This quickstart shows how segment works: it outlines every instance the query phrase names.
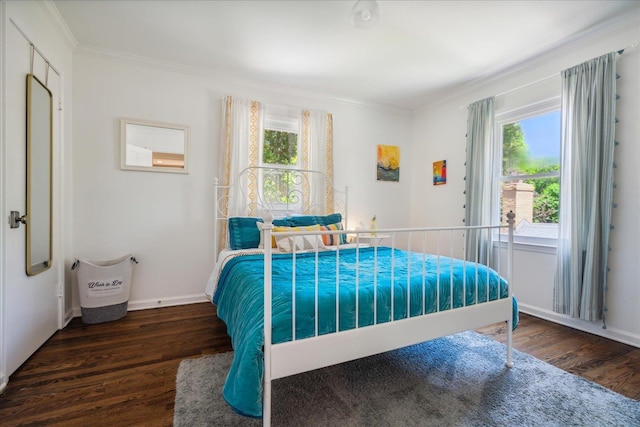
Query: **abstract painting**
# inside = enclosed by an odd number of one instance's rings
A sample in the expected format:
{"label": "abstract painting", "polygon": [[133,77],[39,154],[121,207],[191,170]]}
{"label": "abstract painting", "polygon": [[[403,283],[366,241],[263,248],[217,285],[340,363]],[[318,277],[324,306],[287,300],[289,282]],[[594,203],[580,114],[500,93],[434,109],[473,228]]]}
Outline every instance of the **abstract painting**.
{"label": "abstract painting", "polygon": [[433,163],[433,185],[442,185],[446,184],[446,160],[440,160],[442,161],[437,161]]}
{"label": "abstract painting", "polygon": [[400,166],[400,146],[382,145],[377,145],[377,181],[390,181],[399,182]]}

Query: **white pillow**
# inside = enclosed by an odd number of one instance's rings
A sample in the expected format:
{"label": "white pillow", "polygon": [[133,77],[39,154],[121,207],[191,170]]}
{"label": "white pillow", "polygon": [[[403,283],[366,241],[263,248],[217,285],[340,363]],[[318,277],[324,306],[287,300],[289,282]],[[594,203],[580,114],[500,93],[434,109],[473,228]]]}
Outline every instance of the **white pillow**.
{"label": "white pillow", "polygon": [[314,250],[326,249],[323,243],[320,235],[297,235],[293,236],[277,236],[276,239],[277,248],[282,252],[293,252],[295,247],[295,251]]}

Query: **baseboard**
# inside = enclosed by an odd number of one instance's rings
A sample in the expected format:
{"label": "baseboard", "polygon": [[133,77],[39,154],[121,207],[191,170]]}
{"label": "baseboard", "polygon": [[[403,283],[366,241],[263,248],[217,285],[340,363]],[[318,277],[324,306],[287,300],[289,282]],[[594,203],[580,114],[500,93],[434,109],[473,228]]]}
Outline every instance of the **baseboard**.
{"label": "baseboard", "polygon": [[[206,296],[202,293],[200,294],[176,297],[172,297],[164,299],[134,300],[130,300],[128,303],[128,311],[133,311],[157,308],[174,306],[192,304],[196,303],[209,302]],[[73,317],[81,317],[81,311],[80,307],[73,307]]]}
{"label": "baseboard", "polygon": [[70,309],[65,313],[63,323],[63,328],[66,327],[73,318],[74,316],[74,310],[72,309]]}
{"label": "baseboard", "polygon": [[640,335],[636,335],[619,329],[608,326],[607,329],[603,329],[601,322],[592,322],[576,319],[547,310],[525,304],[519,303],[519,311],[537,317],[556,323],[579,330],[640,348]]}
{"label": "baseboard", "polygon": [[209,302],[203,292],[202,294],[200,294],[162,299],[145,300],[129,301],[128,307],[128,311],[132,311],[155,308],[191,304],[205,302]]}
{"label": "baseboard", "polygon": [[0,394],[2,394],[6,388],[8,384],[7,380],[4,374],[0,375]]}

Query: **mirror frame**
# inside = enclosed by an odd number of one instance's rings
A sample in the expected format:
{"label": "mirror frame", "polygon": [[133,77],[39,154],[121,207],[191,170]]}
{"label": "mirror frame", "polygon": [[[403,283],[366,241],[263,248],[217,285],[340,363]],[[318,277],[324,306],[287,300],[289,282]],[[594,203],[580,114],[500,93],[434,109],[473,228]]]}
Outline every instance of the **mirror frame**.
{"label": "mirror frame", "polygon": [[[189,174],[190,160],[189,152],[190,144],[190,127],[185,125],[172,124],[145,120],[126,118],[121,118],[121,149],[120,169],[125,170],[144,171]],[[152,166],[140,166],[127,164],[127,143],[128,139],[127,130],[128,125],[144,126],[159,129],[168,129],[173,131],[177,130],[183,132],[184,164],[183,168]]]}
{"label": "mirror frame", "polygon": [[32,74],[27,74],[26,146],[26,219],[26,272],[27,276],[34,276],[47,270],[52,267],[53,185],[53,103],[51,91],[39,80]]}

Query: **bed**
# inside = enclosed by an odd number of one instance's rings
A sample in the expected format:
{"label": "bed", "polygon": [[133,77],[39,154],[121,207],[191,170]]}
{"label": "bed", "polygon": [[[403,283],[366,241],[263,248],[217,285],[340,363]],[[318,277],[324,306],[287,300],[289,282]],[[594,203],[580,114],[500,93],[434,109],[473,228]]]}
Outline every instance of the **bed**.
{"label": "bed", "polygon": [[[219,318],[225,322],[234,350],[234,359],[223,390],[223,397],[237,413],[263,419],[263,425],[269,425],[271,416],[271,381],[280,378],[415,344],[439,337],[503,321],[507,323],[507,366],[512,367],[511,334],[517,323],[517,307],[511,283],[513,213],[509,215],[507,226],[392,229],[378,230],[350,230],[346,221],[346,189],[344,195],[343,211],[314,213],[308,208],[300,210],[296,197],[286,198],[287,206],[283,207],[281,190],[275,204],[262,194],[256,199],[252,213],[260,216],[231,216],[228,211],[231,186],[216,185],[216,228],[222,248],[205,292],[216,306]],[[284,193],[300,191],[307,179],[327,179],[323,174],[313,171],[295,171],[296,179],[288,172]],[[257,183],[269,182],[271,173],[282,174],[277,168],[249,168],[235,182],[247,182],[246,175],[251,173]],[[321,184],[337,195],[332,182]],[[502,242],[503,233],[507,228],[509,238]],[[485,255],[487,266],[477,261]],[[332,197],[334,206],[341,206],[336,198]],[[495,244],[486,244],[489,238],[496,240]]]}

